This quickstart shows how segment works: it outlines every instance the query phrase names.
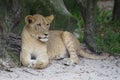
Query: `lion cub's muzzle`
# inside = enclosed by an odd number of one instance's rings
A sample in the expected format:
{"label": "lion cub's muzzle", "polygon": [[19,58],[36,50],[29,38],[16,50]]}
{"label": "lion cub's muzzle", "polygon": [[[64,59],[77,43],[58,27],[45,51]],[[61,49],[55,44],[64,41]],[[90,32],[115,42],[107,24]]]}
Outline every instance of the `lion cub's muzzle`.
{"label": "lion cub's muzzle", "polygon": [[43,42],[47,42],[48,40],[48,34],[44,34],[44,37],[40,37],[39,35],[38,39]]}

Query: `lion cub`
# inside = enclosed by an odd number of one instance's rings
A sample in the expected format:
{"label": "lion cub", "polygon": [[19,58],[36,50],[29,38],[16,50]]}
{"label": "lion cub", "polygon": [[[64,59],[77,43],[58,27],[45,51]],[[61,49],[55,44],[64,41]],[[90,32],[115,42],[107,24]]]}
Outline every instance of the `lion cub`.
{"label": "lion cub", "polygon": [[34,14],[36,15],[29,15],[25,17],[25,20],[26,24],[22,32],[22,49],[20,55],[20,59],[23,65],[28,67],[37,68],[44,68],[48,65],[50,60],[53,59],[59,59],[64,58],[64,64],[69,65],[77,64],[79,60],[78,55],[82,56],[86,58],[95,59],[103,59],[107,57],[107,55],[102,56],[98,56],[93,54],[86,53],[85,51],[80,48],[80,44],[79,42],[72,33],[65,31],[49,30],[50,25],[54,18],[54,16],[52,15],[45,17],[39,14]]}

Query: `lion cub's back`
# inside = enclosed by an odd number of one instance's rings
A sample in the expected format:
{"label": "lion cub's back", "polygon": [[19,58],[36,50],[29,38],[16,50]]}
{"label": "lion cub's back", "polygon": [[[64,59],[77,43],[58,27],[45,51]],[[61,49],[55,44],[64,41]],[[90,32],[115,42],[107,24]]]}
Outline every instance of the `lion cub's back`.
{"label": "lion cub's back", "polygon": [[66,49],[64,43],[63,43],[61,35],[62,35],[63,31],[59,31],[53,30],[55,31],[50,31],[49,34],[50,34],[47,46],[48,48],[48,53],[51,59],[59,56],[60,55],[65,55],[66,53]]}

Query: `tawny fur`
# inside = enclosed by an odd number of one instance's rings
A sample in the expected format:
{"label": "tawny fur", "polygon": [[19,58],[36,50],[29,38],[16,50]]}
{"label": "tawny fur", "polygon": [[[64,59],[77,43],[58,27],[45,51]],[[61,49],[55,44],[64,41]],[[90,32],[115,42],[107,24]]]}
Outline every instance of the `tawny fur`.
{"label": "tawny fur", "polygon": [[[109,55],[100,56],[94,55],[87,53],[83,50],[80,48],[80,44],[79,42],[72,33],[66,31],[62,31],[52,30],[49,31],[50,24],[52,21],[54,17],[53,15],[45,17],[39,14],[35,14],[37,15],[29,15],[25,18],[26,24],[22,32],[22,48],[20,56],[20,59],[23,65],[28,67],[37,68],[44,68],[48,66],[50,60],[55,59],[59,59],[64,58],[64,64],[71,65],[78,63],[79,60],[78,55],[80,55],[86,58],[95,59],[103,59],[107,57]],[[35,57],[35,59],[32,59],[32,57]]]}

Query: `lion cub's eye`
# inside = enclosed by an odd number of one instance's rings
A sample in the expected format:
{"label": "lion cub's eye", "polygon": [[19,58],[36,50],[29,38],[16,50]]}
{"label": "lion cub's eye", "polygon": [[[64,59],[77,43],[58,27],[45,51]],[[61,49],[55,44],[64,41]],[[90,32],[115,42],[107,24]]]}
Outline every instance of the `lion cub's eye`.
{"label": "lion cub's eye", "polygon": [[48,26],[50,24],[45,24]]}
{"label": "lion cub's eye", "polygon": [[37,24],[37,26],[41,26],[41,24]]}

